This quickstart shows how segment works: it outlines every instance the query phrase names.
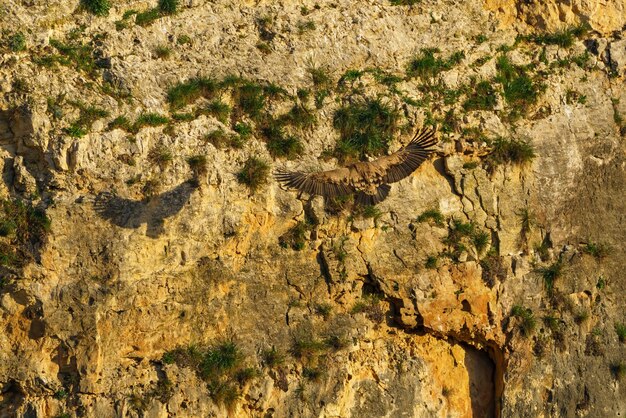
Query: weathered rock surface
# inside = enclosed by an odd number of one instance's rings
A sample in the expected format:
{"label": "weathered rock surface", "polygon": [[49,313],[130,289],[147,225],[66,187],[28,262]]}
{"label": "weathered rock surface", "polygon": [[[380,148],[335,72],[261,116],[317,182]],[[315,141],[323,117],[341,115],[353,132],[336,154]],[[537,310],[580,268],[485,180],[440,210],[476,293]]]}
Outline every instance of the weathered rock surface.
{"label": "weathered rock surface", "polygon": [[[135,25],[136,14],[156,5],[139,2],[115,2],[107,16],[97,17],[76,9],[78,2],[9,2],[0,8],[0,32],[24,34],[26,50],[0,45],[0,196],[45,212],[51,223],[45,239],[30,236],[25,244],[0,213],[0,416],[173,417],[202,416],[301,417],[506,417],[617,416],[626,414],[624,374],[626,348],[615,327],[626,322],[623,311],[626,220],[626,90],[624,86],[624,2],[431,2],[399,7],[386,1],[244,2],[195,0],[181,3],[177,14],[161,16],[146,26]],[[389,148],[398,149],[415,127],[435,121],[442,139],[435,156],[407,179],[393,185],[389,197],[369,215],[329,210],[323,201],[282,189],[271,179],[255,192],[236,180],[245,159],[256,155],[276,167],[298,170],[330,169],[340,163],[331,155],[340,133],[332,125],[336,109],[361,97],[382,97],[400,111],[402,124]],[[218,129],[235,136],[235,123],[207,112],[180,116],[208,103],[204,98],[175,111],[168,102],[169,88],[200,75],[220,80],[229,75],[280,86],[291,96],[265,101],[268,113],[277,118],[298,103],[316,117],[314,127],[288,127],[289,133],[302,138],[302,151],[296,159],[273,158],[259,129],[240,148],[215,146],[206,135]],[[254,369],[249,380],[234,374],[216,386],[216,371],[193,362],[193,356],[225,341],[237,343],[241,365]],[[501,56],[539,85],[537,99],[513,115],[512,96],[504,87]],[[594,29],[566,47],[515,41],[517,35],[538,27],[553,30],[584,21]],[[405,76],[410,60],[428,47],[442,60],[462,51],[462,58],[426,79]],[[498,136],[531,143],[535,157],[523,164],[493,161]],[[495,85],[494,102],[488,109],[473,109],[465,102],[481,79]],[[123,115],[131,122],[150,112],[169,117],[168,125],[112,127],[114,119]],[[301,223],[307,225],[300,247],[279,246],[280,238]],[[313,99],[320,89],[309,70],[322,68],[330,79],[319,107]],[[88,59],[67,55],[50,40],[85,46]],[[18,240],[30,258],[22,265],[9,258]],[[205,170],[193,169],[188,157],[205,155]],[[443,221],[417,218],[431,209],[443,215]],[[226,91],[220,97],[235,113],[235,97]],[[272,348],[285,358],[272,364],[265,355]],[[232,402],[225,402],[224,387],[235,390]],[[459,223],[475,229],[459,236]],[[260,121],[245,115],[241,120],[255,126]],[[369,71],[349,79],[348,70]]]}

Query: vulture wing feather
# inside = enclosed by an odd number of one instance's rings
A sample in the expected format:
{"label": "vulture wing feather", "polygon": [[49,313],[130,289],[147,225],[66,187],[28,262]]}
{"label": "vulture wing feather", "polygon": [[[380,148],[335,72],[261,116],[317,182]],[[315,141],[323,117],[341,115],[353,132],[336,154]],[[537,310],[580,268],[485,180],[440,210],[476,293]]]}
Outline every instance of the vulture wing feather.
{"label": "vulture wing feather", "polygon": [[382,157],[372,162],[376,164],[384,170],[381,180],[382,183],[391,183],[399,181],[407,177],[421,165],[432,153],[437,142],[434,129],[430,128],[424,128],[417,132],[411,142],[401,149],[391,155]]}
{"label": "vulture wing feather", "polygon": [[355,192],[355,188],[353,187],[350,174],[350,170],[346,168],[340,168],[331,170],[307,174],[300,172],[277,171],[275,174],[275,179],[285,186],[291,188],[313,195],[321,195],[325,197],[334,197],[351,194]]}

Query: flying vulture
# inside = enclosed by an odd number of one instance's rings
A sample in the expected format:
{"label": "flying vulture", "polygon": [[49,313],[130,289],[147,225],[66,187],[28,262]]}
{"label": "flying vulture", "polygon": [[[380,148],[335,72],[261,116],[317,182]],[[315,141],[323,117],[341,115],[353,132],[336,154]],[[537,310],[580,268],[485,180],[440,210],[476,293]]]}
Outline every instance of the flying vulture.
{"label": "flying vulture", "polygon": [[409,144],[391,155],[381,157],[373,161],[365,162],[357,162],[341,168],[313,173],[278,171],[274,175],[278,181],[288,187],[313,195],[319,195],[329,198],[355,194],[355,203],[363,205],[374,205],[384,200],[388,195],[391,187],[389,183],[397,182],[407,177],[417,169],[432,153],[437,142],[434,129],[430,128],[422,128],[415,135]]}

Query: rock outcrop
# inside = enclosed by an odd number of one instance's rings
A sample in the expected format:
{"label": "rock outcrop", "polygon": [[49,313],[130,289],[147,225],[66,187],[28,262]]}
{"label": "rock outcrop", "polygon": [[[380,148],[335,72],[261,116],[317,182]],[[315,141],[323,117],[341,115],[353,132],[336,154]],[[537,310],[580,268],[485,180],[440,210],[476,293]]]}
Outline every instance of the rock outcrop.
{"label": "rock outcrop", "polygon": [[[100,2],[9,2],[0,9],[0,169],[0,417],[124,416],[351,417],[413,416],[496,417],[616,416],[625,414],[626,322],[623,311],[626,163],[624,2],[479,2],[347,1],[291,2],[171,1],[156,3],[116,1],[99,16],[88,12]],[[406,180],[393,184],[389,197],[374,208],[352,207],[348,198],[330,202],[282,189],[270,176],[273,169],[319,170],[398,149],[423,124],[436,125],[441,139],[435,155]]]}

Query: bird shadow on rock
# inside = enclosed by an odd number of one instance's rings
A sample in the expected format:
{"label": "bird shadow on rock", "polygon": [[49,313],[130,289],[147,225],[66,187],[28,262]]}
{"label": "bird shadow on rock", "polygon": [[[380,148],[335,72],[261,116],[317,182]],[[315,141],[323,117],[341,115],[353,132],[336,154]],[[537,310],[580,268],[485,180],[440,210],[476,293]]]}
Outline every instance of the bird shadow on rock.
{"label": "bird shadow on rock", "polygon": [[166,192],[148,197],[138,201],[124,198],[110,192],[102,192],[97,195],[94,202],[94,209],[99,216],[117,226],[128,229],[138,229],[142,224],[147,223],[146,236],[153,238],[157,238],[165,232],[164,225],[164,220],[179,213],[188,202],[193,192],[199,188],[197,180],[189,180]]}

